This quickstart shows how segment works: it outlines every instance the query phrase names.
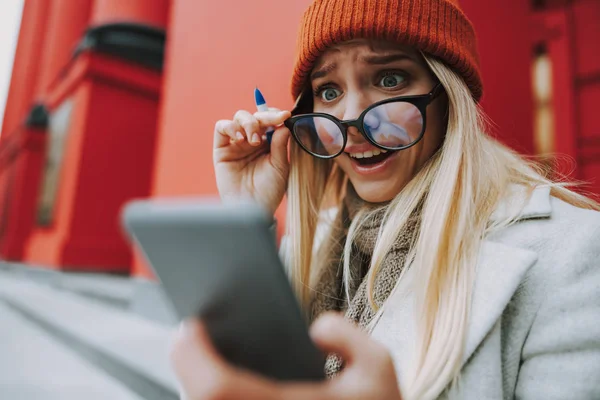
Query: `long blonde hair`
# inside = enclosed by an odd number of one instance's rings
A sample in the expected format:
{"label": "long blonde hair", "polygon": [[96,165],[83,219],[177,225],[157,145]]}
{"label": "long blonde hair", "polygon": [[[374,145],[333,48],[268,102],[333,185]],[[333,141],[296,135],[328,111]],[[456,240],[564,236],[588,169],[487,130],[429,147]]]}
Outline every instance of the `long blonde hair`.
{"label": "long blonde hair", "polygon": [[[459,76],[439,60],[424,55],[430,68],[445,88],[448,99],[447,132],[441,148],[391,202],[380,230],[367,277],[369,281],[369,299],[373,308],[378,308],[373,300],[373,284],[384,259],[413,211],[422,201],[421,226],[406,262],[417,269],[413,288],[416,298],[418,339],[415,363],[411,367],[412,373],[403,394],[406,399],[434,399],[459,375],[467,329],[477,257],[482,240],[490,232],[510,225],[518,215],[518,210],[512,215],[491,225],[489,219],[511,183],[521,184],[531,189],[541,186],[549,186],[553,196],[581,208],[600,209],[598,203],[567,188],[565,183],[554,182],[547,178],[543,168],[519,155],[486,134],[487,126],[483,112],[473,100],[469,89]],[[292,282],[302,305],[306,307],[310,299],[310,281],[312,273],[314,238],[319,216],[325,207],[324,199],[331,195],[341,202],[345,177],[332,161],[323,161],[310,156],[293,142],[291,150],[291,168],[288,192],[288,232]],[[344,252],[345,278],[349,272],[348,261],[353,235],[365,219],[356,217],[351,225]]]}

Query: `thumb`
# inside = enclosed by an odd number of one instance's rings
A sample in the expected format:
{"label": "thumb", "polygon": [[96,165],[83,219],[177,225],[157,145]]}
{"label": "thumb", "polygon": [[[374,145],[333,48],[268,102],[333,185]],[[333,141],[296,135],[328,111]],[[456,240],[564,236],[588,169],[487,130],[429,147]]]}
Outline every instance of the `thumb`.
{"label": "thumb", "polygon": [[361,359],[368,355],[371,340],[367,334],[357,327],[345,319],[340,315],[332,313],[326,313],[315,321],[312,326],[310,334],[313,340],[320,349],[328,353],[335,353],[341,357],[349,364],[353,363],[357,360]]}
{"label": "thumb", "polygon": [[277,126],[283,123],[287,119],[292,115],[289,111],[280,111],[270,110],[268,111],[261,111],[254,113],[254,117],[256,118],[259,123],[261,127],[266,128],[270,126]]}
{"label": "thumb", "polygon": [[226,364],[214,347],[207,331],[203,325],[195,319],[191,319],[182,323],[171,348],[171,362],[177,375],[184,385],[187,383],[194,382],[198,376],[202,376],[211,375],[225,368]]}
{"label": "thumb", "polygon": [[290,130],[283,125],[275,130],[272,137],[271,146],[270,150],[272,159],[271,160],[273,166],[281,170],[286,170],[289,164],[288,155],[288,145],[290,137]]}

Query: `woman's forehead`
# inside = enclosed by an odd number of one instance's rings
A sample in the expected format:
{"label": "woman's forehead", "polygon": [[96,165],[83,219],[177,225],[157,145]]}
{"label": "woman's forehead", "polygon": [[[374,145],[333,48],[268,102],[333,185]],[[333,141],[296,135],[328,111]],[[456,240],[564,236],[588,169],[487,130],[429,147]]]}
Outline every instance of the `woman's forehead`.
{"label": "woman's forehead", "polygon": [[391,42],[379,40],[359,39],[355,39],[337,44],[326,50],[315,63],[313,71],[319,70],[325,65],[333,62],[343,56],[351,56],[353,60],[358,62],[369,57],[376,56],[382,56],[403,54],[415,61],[420,63],[421,55],[417,50],[409,46]]}

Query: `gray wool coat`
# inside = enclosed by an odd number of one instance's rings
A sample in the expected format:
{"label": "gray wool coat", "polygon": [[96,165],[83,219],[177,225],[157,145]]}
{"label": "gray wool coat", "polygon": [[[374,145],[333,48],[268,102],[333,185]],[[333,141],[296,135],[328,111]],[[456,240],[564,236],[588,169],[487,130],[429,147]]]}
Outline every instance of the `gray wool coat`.
{"label": "gray wool coat", "polygon": [[[537,188],[521,213],[519,222],[487,238],[483,243],[478,262],[468,332],[458,390],[444,392],[441,397],[478,400],[525,399],[529,400],[600,399],[600,213],[576,208],[551,196],[549,188]],[[410,288],[412,269],[397,286],[373,321],[369,329],[372,337],[388,348],[394,361],[400,386],[404,385],[416,338],[414,300]],[[497,218],[524,199],[522,191],[516,190],[496,211]]]}

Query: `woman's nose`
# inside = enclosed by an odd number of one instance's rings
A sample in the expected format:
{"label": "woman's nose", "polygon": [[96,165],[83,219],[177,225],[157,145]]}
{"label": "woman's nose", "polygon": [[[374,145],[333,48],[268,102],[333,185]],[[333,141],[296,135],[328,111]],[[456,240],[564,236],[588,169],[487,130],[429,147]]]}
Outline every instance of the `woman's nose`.
{"label": "woman's nose", "polygon": [[351,138],[351,142],[354,143],[356,143],[361,137],[362,139],[362,135],[360,132],[356,127],[352,126],[350,127],[348,127],[347,132],[349,138]]}
{"label": "woman's nose", "polygon": [[354,120],[358,118],[363,111],[371,104],[369,100],[364,96],[358,95],[350,95],[346,97],[344,114],[342,119],[346,121],[350,120]]}
{"label": "woman's nose", "polygon": [[[345,106],[346,106],[343,118],[344,121],[354,120],[358,119],[361,114],[370,104],[369,100],[361,96],[348,96]],[[359,131],[356,127],[349,127],[347,132],[349,137],[353,137],[355,143],[358,138],[363,137]]]}

